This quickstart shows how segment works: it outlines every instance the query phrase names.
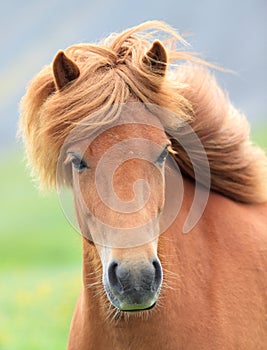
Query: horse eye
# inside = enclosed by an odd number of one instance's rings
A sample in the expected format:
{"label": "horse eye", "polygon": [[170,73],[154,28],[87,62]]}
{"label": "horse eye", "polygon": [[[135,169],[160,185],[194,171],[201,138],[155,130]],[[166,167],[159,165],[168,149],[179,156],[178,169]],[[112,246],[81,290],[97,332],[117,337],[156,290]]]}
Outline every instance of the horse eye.
{"label": "horse eye", "polygon": [[79,171],[77,172],[81,172],[85,169],[88,168],[88,167],[85,161],[81,159],[76,156],[72,156],[74,157],[71,160],[71,162],[75,170]]}
{"label": "horse eye", "polygon": [[169,152],[168,151],[167,147],[164,148],[164,149],[157,159],[157,163],[162,164],[165,162]]}

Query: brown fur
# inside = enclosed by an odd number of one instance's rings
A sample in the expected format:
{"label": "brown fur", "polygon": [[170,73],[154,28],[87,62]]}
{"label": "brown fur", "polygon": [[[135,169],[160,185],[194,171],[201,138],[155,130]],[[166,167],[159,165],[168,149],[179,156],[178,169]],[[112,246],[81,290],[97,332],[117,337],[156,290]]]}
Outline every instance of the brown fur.
{"label": "brown fur", "polygon": [[267,342],[267,237],[266,233],[267,221],[267,205],[243,205],[211,192],[207,207],[201,220],[189,235],[181,235],[183,224],[194,196],[194,186],[191,181],[184,180],[186,194],[181,211],[170,229],[160,237],[158,249],[164,272],[164,281],[158,305],[149,312],[128,315],[116,311],[109,303],[104,293],[101,278],[101,266],[97,250],[84,239],[83,246],[83,273],[84,283],[72,322],[68,349],[73,350],[109,349],[124,350],[153,350],[237,350],[265,350]]}
{"label": "brown fur", "polygon": [[[31,83],[21,105],[22,114],[21,123],[21,131],[24,136],[29,161],[43,186],[54,186],[56,181],[56,169],[59,153],[66,137],[77,123],[98,109],[110,106],[112,110],[105,120],[89,120],[88,131],[92,131],[98,125],[105,124],[118,117],[118,111],[114,105],[126,102],[133,97],[145,103],[152,103],[170,109],[185,120],[192,120],[191,124],[206,150],[210,164],[212,189],[224,194],[236,200],[250,203],[267,201],[266,181],[267,177],[267,162],[264,153],[257,147],[253,146],[249,140],[249,128],[244,116],[234,108],[207,70],[198,65],[191,64],[172,66],[172,63],[182,61],[200,61],[194,55],[177,50],[174,46],[174,39],[183,44],[182,39],[166,24],[159,22],[149,22],[113,36],[98,44],[84,44],[71,46],[64,51],[80,68],[80,77],[69,84],[61,91],[56,90],[51,66],[45,67]],[[143,58],[145,52],[151,45],[149,39],[154,38],[145,31],[154,29],[170,35],[172,40],[166,40],[169,72],[166,77],[148,70]],[[179,146],[179,140],[175,140],[174,147],[178,152],[176,160],[183,171],[191,177],[195,176],[185,153]],[[170,125],[165,125],[170,133],[179,126],[179,120],[174,119]]]}
{"label": "brown fur", "polygon": [[[180,44],[184,42],[170,27],[154,20],[112,36],[98,44],[82,44],[69,47],[64,53],[78,66],[80,76],[73,80],[78,74],[62,76],[61,66],[59,63],[59,79],[55,78],[55,65],[44,68],[30,85],[21,105],[22,110],[21,129],[25,140],[28,157],[36,175],[44,186],[55,186],[57,163],[61,148],[66,138],[76,125],[86,117],[86,130],[89,134],[99,127],[117,119],[119,114],[118,104],[134,100],[155,104],[169,109],[177,115],[171,120],[161,120],[166,132],[172,141],[173,155],[184,175],[185,194],[181,211],[167,232],[159,237],[158,251],[164,274],[163,286],[157,306],[152,310],[130,315],[118,311],[111,306],[103,289],[101,261],[96,247],[83,238],[83,287],[76,308],[72,323],[68,346],[69,350],[110,349],[201,350],[224,349],[265,350],[267,342],[267,268],[266,203],[267,199],[266,176],[267,161],[263,152],[249,142],[249,127],[242,114],[235,110],[201,60],[174,47],[175,39]],[[193,200],[195,185],[189,178],[194,179],[193,168],[179,142],[186,142],[186,148],[194,152],[194,144],[181,123],[181,118],[189,123],[200,139],[207,153],[211,170],[211,185],[213,190],[202,218],[188,235],[181,235],[183,225]],[[151,254],[150,249],[140,247],[112,252],[130,263],[140,255]],[[168,34],[171,39],[163,40],[166,50],[166,58],[159,44],[152,45],[153,35],[146,32],[154,30]],[[83,192],[85,198],[89,201],[92,188],[88,184],[88,176],[84,173],[80,183],[88,190]],[[127,197],[130,192],[125,181],[121,181],[122,174],[117,180],[118,187]],[[98,119],[93,112],[104,107],[110,107],[105,119]],[[125,173],[127,177],[137,166],[128,162]],[[117,128],[117,137],[124,139],[126,133]],[[145,171],[147,177],[154,175],[150,171]],[[102,137],[103,147],[108,138]],[[199,158],[195,152],[196,164]],[[156,65],[153,59],[160,60]],[[155,54],[159,48],[159,55]]]}

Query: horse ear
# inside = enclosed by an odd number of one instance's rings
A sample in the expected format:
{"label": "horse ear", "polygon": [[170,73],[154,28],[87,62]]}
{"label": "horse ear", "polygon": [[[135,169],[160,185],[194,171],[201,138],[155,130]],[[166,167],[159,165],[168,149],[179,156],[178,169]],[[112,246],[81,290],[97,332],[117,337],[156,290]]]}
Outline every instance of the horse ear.
{"label": "horse ear", "polygon": [[161,76],[164,76],[166,71],[167,65],[167,53],[162,43],[158,40],[156,40],[146,54],[143,59],[143,61],[153,73],[157,74]]}
{"label": "horse ear", "polygon": [[69,83],[69,82],[78,78],[80,74],[80,71],[77,65],[70,59],[65,55],[63,51],[60,51],[56,56],[53,62],[53,71],[55,84],[57,89],[60,90]]}

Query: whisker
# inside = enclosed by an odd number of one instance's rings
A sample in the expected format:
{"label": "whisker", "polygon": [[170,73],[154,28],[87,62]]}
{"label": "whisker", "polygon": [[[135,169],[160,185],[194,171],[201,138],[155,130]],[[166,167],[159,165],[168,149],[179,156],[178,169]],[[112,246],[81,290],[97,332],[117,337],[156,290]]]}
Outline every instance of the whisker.
{"label": "whisker", "polygon": [[97,281],[95,282],[86,284],[86,287],[90,288],[101,285],[103,283],[101,281]]}

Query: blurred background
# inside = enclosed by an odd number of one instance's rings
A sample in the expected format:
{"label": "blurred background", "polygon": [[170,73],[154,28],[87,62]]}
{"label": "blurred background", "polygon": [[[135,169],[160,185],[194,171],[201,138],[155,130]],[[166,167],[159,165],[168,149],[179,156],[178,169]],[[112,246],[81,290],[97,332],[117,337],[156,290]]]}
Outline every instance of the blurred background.
{"label": "blurred background", "polygon": [[40,195],[25,168],[22,145],[16,141],[16,132],[19,115],[18,106],[28,81],[45,65],[50,63],[57,51],[75,43],[84,42],[95,42],[113,32],[118,32],[147,20],[156,19],[166,21],[184,35],[195,51],[202,53],[202,57],[223,67],[233,70],[238,74],[215,72],[219,82],[228,93],[234,105],[245,113],[251,123],[253,140],[266,149],[267,141],[267,0],[227,0],[221,1],[207,0],[197,1],[189,0],[185,1],[173,0],[158,1],[92,0],[53,0],[40,1],[26,0],[11,0],[0,3],[1,54],[0,59],[1,82],[0,87],[0,187],[1,191],[0,214],[0,350],[23,349],[64,349],[66,345],[70,320],[81,283],[80,263],[81,259],[80,237],[69,225],[61,211],[56,194]]}

